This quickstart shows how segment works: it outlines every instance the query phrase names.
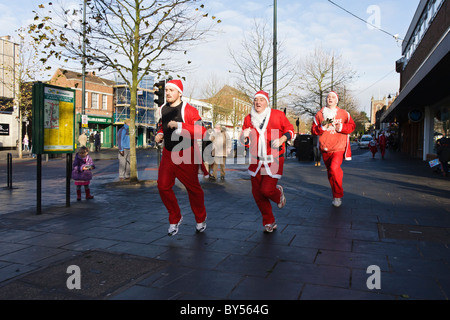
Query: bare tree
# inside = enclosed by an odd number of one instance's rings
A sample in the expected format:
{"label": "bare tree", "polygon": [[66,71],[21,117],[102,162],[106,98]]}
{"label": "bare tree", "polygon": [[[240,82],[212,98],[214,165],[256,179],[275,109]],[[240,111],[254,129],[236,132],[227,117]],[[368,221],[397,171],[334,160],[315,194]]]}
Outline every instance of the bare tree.
{"label": "bare tree", "polygon": [[314,116],[324,105],[324,100],[328,92],[332,90],[339,91],[349,85],[356,76],[356,71],[352,70],[349,64],[343,59],[342,55],[338,55],[318,47],[311,55],[307,56],[301,64],[301,69],[299,79],[300,83],[299,90],[299,94],[294,97],[292,108],[296,109],[299,113]]}
{"label": "bare tree", "polygon": [[[269,92],[273,89],[273,45],[272,32],[268,30],[267,25],[265,21],[259,21],[255,19],[253,27],[249,33],[245,35],[238,50],[229,50],[230,55],[233,60],[235,69],[231,71],[235,76],[237,83],[237,88],[249,96],[253,96],[258,91],[263,90]],[[296,64],[292,59],[288,57],[281,41],[277,48],[278,55],[277,64],[277,97],[280,100],[288,96],[286,90],[298,76],[295,68]]]}
{"label": "bare tree", "polygon": [[[15,95],[15,101],[9,101],[2,107],[7,109],[17,105],[19,118],[18,137],[18,153],[20,160],[23,156],[22,149],[22,126],[23,120],[28,121],[32,116],[32,88],[33,82],[42,77],[45,70],[51,69],[48,67],[43,67],[39,62],[39,57],[33,40],[26,36],[26,32],[25,28],[21,28],[16,31],[19,39],[20,40],[17,61],[11,65],[0,65],[1,68],[7,76],[4,78],[0,78],[0,83],[8,87],[12,91],[17,91]],[[7,81],[8,78],[12,80],[13,76],[17,81]]]}
{"label": "bare tree", "polygon": [[[36,23],[30,26],[30,30],[34,35],[35,40],[44,45],[44,51],[47,55],[43,62],[51,56],[66,61],[74,60],[78,61],[85,57],[87,65],[100,71],[106,69],[115,70],[130,88],[131,97],[130,104],[130,171],[132,183],[137,181],[136,147],[135,142],[136,133],[135,120],[136,116],[137,88],[143,77],[151,73],[165,76],[172,72],[176,72],[181,69],[179,64],[174,62],[174,53],[186,53],[188,46],[202,39],[212,28],[213,24],[221,22],[214,16],[207,18],[209,14],[204,11],[204,4],[198,5],[199,0],[87,0],[86,21],[83,26],[83,8],[66,9],[62,4],[58,10],[42,17],[37,13],[35,19]],[[210,23],[205,22],[206,17]]]}

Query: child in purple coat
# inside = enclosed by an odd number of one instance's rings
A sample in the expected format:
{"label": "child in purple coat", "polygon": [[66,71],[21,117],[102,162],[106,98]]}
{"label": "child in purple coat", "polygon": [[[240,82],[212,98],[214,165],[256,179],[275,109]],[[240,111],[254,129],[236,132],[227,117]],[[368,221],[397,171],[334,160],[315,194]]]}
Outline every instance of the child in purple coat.
{"label": "child in purple coat", "polygon": [[92,174],[91,170],[95,168],[92,158],[88,155],[88,148],[83,146],[79,150],[75,157],[73,164],[72,171],[72,177],[75,181],[75,185],[77,186],[77,200],[80,201],[81,199],[81,186],[84,185],[86,195],[86,199],[93,199],[94,197],[90,194],[90,190],[89,185],[92,178]]}

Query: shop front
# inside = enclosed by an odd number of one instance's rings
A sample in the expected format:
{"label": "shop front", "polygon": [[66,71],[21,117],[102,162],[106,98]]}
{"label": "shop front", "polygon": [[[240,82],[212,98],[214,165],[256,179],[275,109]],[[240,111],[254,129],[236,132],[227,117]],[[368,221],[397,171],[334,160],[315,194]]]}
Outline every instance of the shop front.
{"label": "shop front", "polygon": [[81,115],[77,113],[77,119],[80,128],[80,132],[84,131],[88,138],[92,134],[100,133],[100,142],[102,148],[109,148],[113,147],[113,132],[112,117],[104,117],[98,116],[88,115],[88,120],[87,127],[82,127]]}

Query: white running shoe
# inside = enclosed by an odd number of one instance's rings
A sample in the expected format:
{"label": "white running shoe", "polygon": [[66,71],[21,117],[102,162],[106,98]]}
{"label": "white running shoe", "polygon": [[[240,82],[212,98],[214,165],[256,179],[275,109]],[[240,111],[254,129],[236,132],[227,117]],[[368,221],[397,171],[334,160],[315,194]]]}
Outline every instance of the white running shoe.
{"label": "white running shoe", "polygon": [[280,202],[277,205],[279,209],[283,208],[286,204],[286,198],[284,194],[283,187],[280,185],[275,186],[280,190],[281,194]]}
{"label": "white running shoe", "polygon": [[277,225],[274,221],[274,223],[265,225],[264,230],[265,233],[271,233],[275,230],[277,229]]}
{"label": "white running shoe", "polygon": [[204,232],[204,231],[206,228],[206,219],[205,221],[201,223],[197,223],[196,228],[196,232],[199,233]]}
{"label": "white running shoe", "polygon": [[171,236],[173,236],[177,234],[179,229],[179,225],[180,225],[183,219],[183,215],[180,220],[177,224],[170,224],[168,231],[168,235]]}
{"label": "white running shoe", "polygon": [[342,205],[342,201],[341,198],[333,198],[332,205],[337,208],[341,206]]}

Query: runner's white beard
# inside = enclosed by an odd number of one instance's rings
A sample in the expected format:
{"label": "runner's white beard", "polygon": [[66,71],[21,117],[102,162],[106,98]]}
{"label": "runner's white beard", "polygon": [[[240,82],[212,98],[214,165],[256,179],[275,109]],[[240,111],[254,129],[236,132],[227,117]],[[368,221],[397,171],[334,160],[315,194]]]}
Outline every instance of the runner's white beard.
{"label": "runner's white beard", "polygon": [[333,110],[327,107],[325,107],[323,111],[324,120],[330,119],[334,120],[337,114],[337,109],[335,109]]}
{"label": "runner's white beard", "polygon": [[251,110],[251,121],[254,127],[256,128],[260,128],[261,126],[261,125],[268,114],[270,110],[270,108],[268,107],[261,113],[257,113],[253,106]]}

